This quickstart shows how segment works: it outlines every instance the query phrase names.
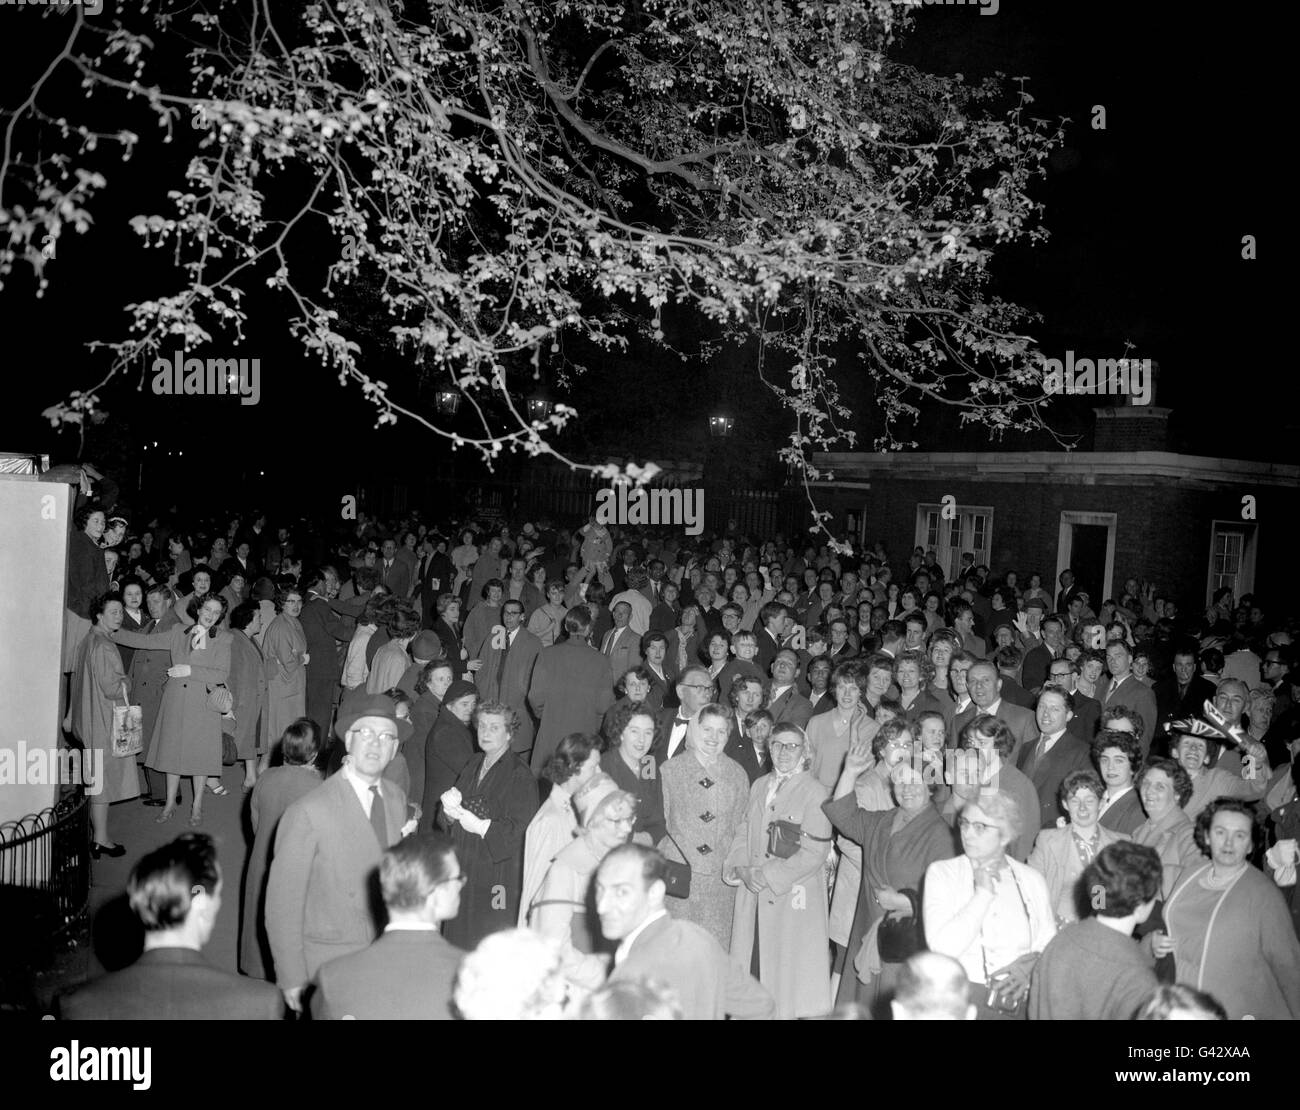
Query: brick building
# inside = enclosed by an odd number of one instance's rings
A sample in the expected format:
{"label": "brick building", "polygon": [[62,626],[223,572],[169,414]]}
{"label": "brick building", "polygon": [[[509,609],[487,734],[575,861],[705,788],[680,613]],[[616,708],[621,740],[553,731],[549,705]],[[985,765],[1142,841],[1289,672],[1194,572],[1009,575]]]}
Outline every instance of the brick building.
{"label": "brick building", "polygon": [[826,453],[815,457],[815,465],[834,474],[830,481],[816,483],[819,507],[833,512],[837,526],[870,543],[882,540],[893,562],[903,566],[915,545],[934,549],[947,574],[956,572],[962,552],[971,552],[997,576],[1014,569],[1023,588],[1035,570],[1054,594],[1060,571],[1069,566],[1095,601],[1115,597],[1129,576],[1143,577],[1196,611],[1208,604],[1209,595],[1220,586],[1277,597],[1289,588],[1291,541],[1300,512],[1300,465],[1223,459],[1169,451],[1168,409],[1124,406],[1097,410],[1092,451]]}

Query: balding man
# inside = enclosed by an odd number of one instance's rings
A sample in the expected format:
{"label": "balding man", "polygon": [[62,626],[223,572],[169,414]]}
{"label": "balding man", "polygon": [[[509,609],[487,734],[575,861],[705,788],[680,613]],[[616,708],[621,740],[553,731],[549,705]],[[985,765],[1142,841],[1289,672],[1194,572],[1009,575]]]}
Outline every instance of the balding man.
{"label": "balding man", "polygon": [[936,952],[921,952],[910,958],[901,967],[891,1007],[894,1020],[976,1020],[977,1009],[969,996],[969,982],[962,964],[950,957]]}
{"label": "balding man", "polygon": [[657,766],[683,751],[690,724],[697,716],[701,709],[715,700],[716,684],[705,667],[692,665],[682,672],[677,681],[676,689],[679,705],[675,716],[664,712],[652,751]]}

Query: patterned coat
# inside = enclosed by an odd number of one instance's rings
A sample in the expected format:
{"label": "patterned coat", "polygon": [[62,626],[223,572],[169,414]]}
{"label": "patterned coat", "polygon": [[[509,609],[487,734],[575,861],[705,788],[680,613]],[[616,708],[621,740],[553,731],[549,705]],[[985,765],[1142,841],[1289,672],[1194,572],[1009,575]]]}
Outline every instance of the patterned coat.
{"label": "patterned coat", "polygon": [[692,870],[690,894],[686,899],[673,899],[669,907],[674,917],[696,923],[709,931],[727,951],[731,943],[735,894],[722,880],[724,864],[738,830],[743,826],[750,792],[748,777],[736,761],[722,753],[713,768],[705,768],[689,748],[663,763],[660,769],[665,817],[668,834],[658,846],[669,859],[688,863]]}

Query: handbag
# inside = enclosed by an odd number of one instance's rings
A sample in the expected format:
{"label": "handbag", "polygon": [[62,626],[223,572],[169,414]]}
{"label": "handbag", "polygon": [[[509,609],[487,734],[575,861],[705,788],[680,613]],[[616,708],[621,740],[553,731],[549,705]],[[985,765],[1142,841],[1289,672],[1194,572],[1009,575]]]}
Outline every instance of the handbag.
{"label": "handbag", "polygon": [[[673,897],[684,899],[689,897],[692,870],[689,864],[665,858],[665,872],[664,879],[667,895]],[[685,854],[680,848],[670,833],[666,833],[667,838],[685,859]]]}
{"label": "handbag", "polygon": [[904,889],[897,892],[907,897],[912,910],[910,918],[896,915],[895,911],[889,911],[879,925],[877,935],[879,955],[882,963],[902,963],[925,948],[925,943],[918,896],[916,890]]}
{"label": "handbag", "polygon": [[111,743],[111,749],[113,757],[124,757],[133,756],[143,751],[142,734],[142,710],[140,706],[129,704],[126,681],[122,682],[123,705],[114,704]]}
{"label": "handbag", "polygon": [[801,824],[785,820],[774,820],[767,825],[768,840],[767,849],[770,854],[781,859],[788,859],[797,854],[802,837],[806,836],[811,840],[829,843],[831,837],[818,837],[803,832]]}
{"label": "handbag", "polygon": [[223,766],[233,766],[238,760],[238,751],[234,737],[231,734],[222,732],[222,760]]}
{"label": "handbag", "polygon": [[225,684],[218,684],[207,688],[207,697],[206,704],[207,708],[222,715],[230,713],[233,708],[233,695]]}

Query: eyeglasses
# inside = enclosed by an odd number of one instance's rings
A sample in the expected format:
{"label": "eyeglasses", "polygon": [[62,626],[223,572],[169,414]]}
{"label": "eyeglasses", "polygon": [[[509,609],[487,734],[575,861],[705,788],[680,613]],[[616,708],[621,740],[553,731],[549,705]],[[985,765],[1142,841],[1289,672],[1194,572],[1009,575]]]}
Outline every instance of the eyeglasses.
{"label": "eyeglasses", "polygon": [[965,818],[958,818],[958,826],[961,832],[969,831],[976,835],[983,835],[990,830],[994,830],[999,829],[997,825],[981,822],[969,820]]}
{"label": "eyeglasses", "polygon": [[700,690],[710,691],[716,688],[716,683],[702,684],[695,683],[697,684],[681,684],[685,688]]}
{"label": "eyeglasses", "polygon": [[787,743],[779,741],[769,741],[769,749],[774,755],[783,750],[794,752],[802,749],[804,745],[800,742]]}
{"label": "eyeglasses", "polygon": [[392,732],[377,733],[367,727],[350,730],[350,734],[354,735],[364,742],[369,742],[377,738],[382,741],[389,742],[395,742],[399,739],[398,735]]}

